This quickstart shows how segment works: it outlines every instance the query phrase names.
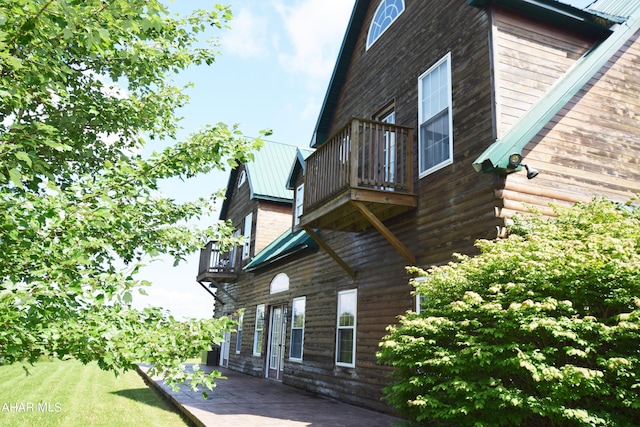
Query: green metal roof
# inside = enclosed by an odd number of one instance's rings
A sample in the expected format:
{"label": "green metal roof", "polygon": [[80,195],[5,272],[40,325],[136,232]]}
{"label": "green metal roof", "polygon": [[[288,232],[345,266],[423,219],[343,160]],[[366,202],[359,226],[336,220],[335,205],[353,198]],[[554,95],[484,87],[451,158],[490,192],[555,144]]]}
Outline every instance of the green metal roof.
{"label": "green metal roof", "polygon": [[[296,158],[298,147],[271,141],[264,141],[263,147],[254,154],[254,161],[245,164],[252,199],[258,199],[289,203],[293,202],[293,191],[287,188],[287,182],[292,164]],[[220,219],[226,221],[231,197],[235,188],[238,175],[238,167],[231,170],[228,181],[225,196],[220,212]]]}
{"label": "green metal roof", "polygon": [[473,166],[477,171],[490,172],[504,171],[508,163],[508,157],[513,153],[521,154],[524,147],[609,60],[640,28],[640,0],[626,0],[622,2],[618,0],[602,0],[590,6],[592,8],[599,7],[599,11],[607,10],[609,14],[613,14],[627,11],[630,15],[624,24],[615,26],[613,32],[603,41],[584,55],[550,88],[546,94],[523,115],[502,137],[498,139],[473,162]]}
{"label": "green metal roof", "polygon": [[271,264],[300,252],[306,249],[317,249],[319,245],[303,230],[299,230],[293,234],[288,230],[253,257],[252,261],[245,266],[243,270],[252,271]]}
{"label": "green metal roof", "polygon": [[296,157],[297,147],[290,145],[269,141],[265,141],[263,146],[255,155],[253,161],[246,163],[247,176],[251,191],[251,198],[278,201],[287,201],[289,202],[293,200],[293,192],[286,187],[292,164]]}
{"label": "green metal roof", "polygon": [[637,6],[637,2],[626,0],[596,0],[585,9],[595,14],[617,22],[621,22],[630,18],[633,12]]}
{"label": "green metal roof", "polygon": [[482,7],[488,4],[494,4],[517,11],[542,20],[551,24],[560,26],[564,28],[571,28],[591,34],[596,35],[606,34],[612,23],[602,15],[595,16],[590,10],[577,8],[569,4],[567,0],[467,0],[471,6]]}

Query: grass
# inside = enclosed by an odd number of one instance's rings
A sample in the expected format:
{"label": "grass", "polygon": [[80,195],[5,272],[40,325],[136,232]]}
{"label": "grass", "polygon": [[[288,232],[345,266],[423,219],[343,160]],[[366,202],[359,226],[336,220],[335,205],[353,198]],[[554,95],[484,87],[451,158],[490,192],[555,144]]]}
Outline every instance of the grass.
{"label": "grass", "polygon": [[21,365],[0,366],[0,425],[7,427],[38,426],[42,427],[65,426],[152,426],[183,427],[188,425],[169,403],[165,401],[148,387],[137,372],[130,371],[116,378],[113,373],[101,371],[96,364],[83,365],[76,361],[43,361],[29,368],[30,375],[26,375]]}

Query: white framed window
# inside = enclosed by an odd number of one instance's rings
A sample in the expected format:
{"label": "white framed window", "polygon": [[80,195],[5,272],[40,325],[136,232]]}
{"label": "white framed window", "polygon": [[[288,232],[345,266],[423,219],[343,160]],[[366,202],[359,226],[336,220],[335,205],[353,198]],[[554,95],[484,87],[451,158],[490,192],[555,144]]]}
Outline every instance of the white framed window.
{"label": "white framed window", "polygon": [[250,254],[251,245],[252,225],[252,213],[249,213],[245,218],[244,222],[243,231],[244,240],[243,251],[243,259],[249,258]]}
{"label": "white framed window", "polygon": [[242,170],[239,177],[237,187],[240,188],[246,181],[246,171],[244,170]]}
{"label": "white framed window", "polygon": [[426,298],[420,294],[416,293],[415,296],[415,301],[416,305],[415,310],[418,314],[422,313],[425,307]]}
{"label": "white framed window", "polygon": [[338,293],[337,312],[336,352],[336,366],[355,367],[356,339],[357,307],[357,289],[342,291]]}
{"label": "white framed window", "polygon": [[260,356],[262,352],[264,334],[265,314],[265,305],[261,304],[256,307],[256,315],[254,335],[253,352],[253,356]]}
{"label": "white framed window", "polygon": [[270,294],[272,294],[285,291],[289,289],[289,278],[287,274],[283,273],[278,273],[272,280],[270,284]]}
{"label": "white framed window", "polygon": [[300,218],[303,213],[304,191],[304,184],[302,184],[296,188],[295,201],[295,214],[294,225],[298,225],[300,221]]}
{"label": "white framed window", "polygon": [[370,25],[367,37],[366,49],[368,50],[375,42],[397,18],[404,10],[405,8],[404,0],[382,0],[377,8]]}
{"label": "white framed window", "polygon": [[[234,245],[230,250],[229,255],[229,260],[230,266],[235,272],[238,267],[239,263],[239,246]],[[236,229],[233,232],[233,238],[236,239],[240,237],[240,230]]]}
{"label": "white framed window", "polygon": [[293,298],[292,307],[291,338],[289,359],[296,361],[302,361],[303,353],[304,332],[306,301],[306,297]]}
{"label": "white framed window", "polygon": [[453,162],[452,102],[451,83],[451,54],[449,53],[418,78],[418,89],[419,103],[418,107],[419,125],[419,174],[421,178],[446,166]]}
{"label": "white framed window", "polygon": [[241,349],[242,335],[243,321],[244,313],[239,316],[237,328],[236,344],[236,348],[235,350],[236,354],[240,354]]}

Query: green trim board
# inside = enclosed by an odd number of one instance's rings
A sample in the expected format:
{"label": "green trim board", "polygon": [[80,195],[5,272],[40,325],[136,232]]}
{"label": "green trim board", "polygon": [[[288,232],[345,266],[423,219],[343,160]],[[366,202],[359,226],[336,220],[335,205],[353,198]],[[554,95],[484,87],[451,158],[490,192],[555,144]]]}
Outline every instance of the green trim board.
{"label": "green trim board", "polygon": [[502,137],[498,139],[473,162],[473,166],[476,171],[502,173],[506,172],[509,156],[514,153],[521,154],[523,149],[567,103],[619,50],[640,28],[640,0],[634,0],[635,6],[627,21],[615,27],[611,35],[584,55],[550,88],[548,92],[521,117]]}
{"label": "green trim board", "polygon": [[469,5],[481,8],[488,4],[498,5],[509,9],[514,10],[564,28],[571,28],[579,31],[583,31],[595,35],[606,35],[613,23],[604,16],[593,14],[591,10],[578,8],[566,3],[566,0],[468,0]]}
{"label": "green trim board", "polygon": [[293,190],[295,189],[295,184],[298,176],[301,171],[303,174],[306,169],[306,160],[315,150],[312,149],[298,148],[295,161],[293,163],[287,182],[287,188]]}
{"label": "green trim board", "polygon": [[371,0],[356,0],[354,6],[347,28],[327,90],[314,130],[310,146],[316,148],[324,143],[329,137],[328,132],[335,109],[338,104],[338,100],[341,89],[346,80],[346,76],[353,53],[364,22],[369,5]]}
{"label": "green trim board", "polygon": [[252,271],[272,264],[278,261],[307,249],[316,249],[320,246],[303,230],[299,230],[293,233],[289,229],[252,258],[254,259],[244,267],[244,271]]}

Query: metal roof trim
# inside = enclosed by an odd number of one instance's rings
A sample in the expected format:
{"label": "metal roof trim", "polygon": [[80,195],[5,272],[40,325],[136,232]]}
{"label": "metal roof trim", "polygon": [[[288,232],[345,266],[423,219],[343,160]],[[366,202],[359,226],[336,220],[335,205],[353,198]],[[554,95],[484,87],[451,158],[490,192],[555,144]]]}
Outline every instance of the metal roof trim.
{"label": "metal roof trim", "polygon": [[337,104],[340,90],[344,83],[346,74],[355,45],[359,34],[362,27],[365,15],[370,2],[369,0],[356,0],[338,56],[330,80],[318,117],[314,130],[310,144],[314,149],[326,141],[328,131],[334,110]]}
{"label": "metal roof trim", "polygon": [[306,169],[306,159],[316,150],[310,149],[297,148],[296,158],[293,163],[287,179],[287,189],[293,190],[295,186],[295,182],[300,169],[304,173]]}
{"label": "metal roof trim", "polygon": [[259,252],[242,270],[253,271],[271,264],[300,252],[306,249],[317,249],[319,245],[303,230],[299,230],[294,233],[288,230]]}

